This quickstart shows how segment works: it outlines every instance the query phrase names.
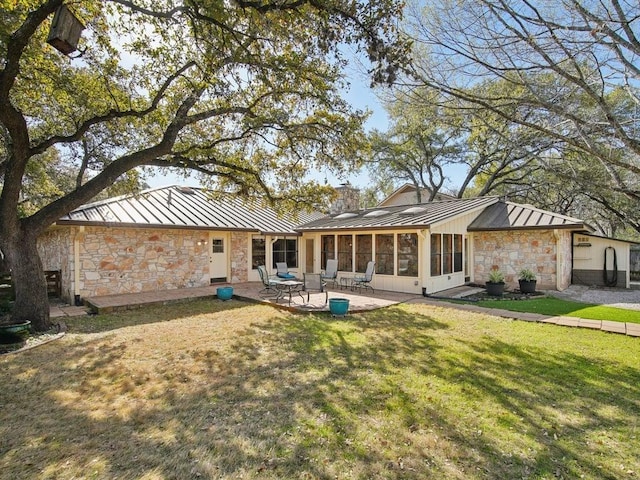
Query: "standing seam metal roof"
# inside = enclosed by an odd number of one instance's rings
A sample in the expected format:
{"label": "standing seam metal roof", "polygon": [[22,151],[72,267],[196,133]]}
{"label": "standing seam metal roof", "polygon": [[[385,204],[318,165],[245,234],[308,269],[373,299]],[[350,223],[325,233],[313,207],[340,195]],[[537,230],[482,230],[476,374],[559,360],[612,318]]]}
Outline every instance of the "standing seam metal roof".
{"label": "standing seam metal roof", "polygon": [[[498,201],[498,197],[482,197],[470,199],[459,199],[428,203],[416,205],[417,204],[386,207],[376,207],[372,209],[349,212],[355,216],[340,216],[326,217],[298,226],[297,231],[317,231],[398,228],[426,228],[438,223],[449,220],[461,215],[490,206]],[[386,211],[388,215],[367,216],[371,211]],[[416,207],[422,210],[416,213],[412,213]]]}
{"label": "standing seam metal roof", "polygon": [[234,195],[227,195],[218,199],[210,197],[204,189],[170,186],[147,190],[135,195],[128,195],[84,205],[61,218],[57,224],[125,226],[174,228],[196,228],[214,230],[239,230],[278,234],[298,234],[295,229],[297,224],[320,218],[323,214],[299,212],[299,218],[281,217],[272,209],[243,199]]}
{"label": "standing seam metal roof", "polygon": [[499,202],[485,209],[468,227],[468,231],[482,231],[516,229],[537,229],[560,228],[583,229],[591,229],[582,220],[543,210],[534,207],[530,205],[523,205],[510,202]]}

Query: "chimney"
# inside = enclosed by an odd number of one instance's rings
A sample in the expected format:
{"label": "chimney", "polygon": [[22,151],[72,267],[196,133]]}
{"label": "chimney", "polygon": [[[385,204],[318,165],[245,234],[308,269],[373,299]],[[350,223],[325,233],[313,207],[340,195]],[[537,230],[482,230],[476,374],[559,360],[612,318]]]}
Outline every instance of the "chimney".
{"label": "chimney", "polygon": [[344,183],[335,188],[337,194],[337,198],[330,207],[329,213],[332,215],[341,213],[347,211],[359,210],[359,202],[360,200],[359,189],[354,188],[350,183]]}

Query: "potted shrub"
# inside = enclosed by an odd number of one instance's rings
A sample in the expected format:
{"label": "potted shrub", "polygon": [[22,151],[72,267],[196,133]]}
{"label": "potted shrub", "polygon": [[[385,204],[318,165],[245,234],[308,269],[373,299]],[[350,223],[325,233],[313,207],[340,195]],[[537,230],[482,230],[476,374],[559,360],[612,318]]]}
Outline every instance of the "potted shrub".
{"label": "potted shrub", "polygon": [[528,269],[522,269],[519,273],[519,284],[521,293],[527,294],[535,292],[537,283],[536,276],[534,272]]}
{"label": "potted shrub", "polygon": [[489,279],[486,283],[487,294],[493,296],[502,296],[504,292],[504,288],[505,284],[504,279],[504,275],[499,269],[495,268],[489,272]]}

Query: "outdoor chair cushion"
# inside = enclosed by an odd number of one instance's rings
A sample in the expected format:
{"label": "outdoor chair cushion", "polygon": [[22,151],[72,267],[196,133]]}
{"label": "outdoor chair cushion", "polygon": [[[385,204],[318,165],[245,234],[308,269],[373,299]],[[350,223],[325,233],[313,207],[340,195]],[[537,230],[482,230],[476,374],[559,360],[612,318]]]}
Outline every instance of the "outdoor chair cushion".
{"label": "outdoor chair cushion", "polygon": [[295,275],[288,273],[277,273],[278,278],[289,279],[295,278]]}

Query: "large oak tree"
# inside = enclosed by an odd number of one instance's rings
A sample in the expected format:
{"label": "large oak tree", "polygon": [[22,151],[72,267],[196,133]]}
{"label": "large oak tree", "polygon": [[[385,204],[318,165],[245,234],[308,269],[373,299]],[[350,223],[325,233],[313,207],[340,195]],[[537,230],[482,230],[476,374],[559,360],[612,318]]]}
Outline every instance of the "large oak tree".
{"label": "large oak tree", "polygon": [[[398,39],[395,26],[402,13],[401,1],[385,0],[370,3],[353,0],[183,0],[76,0],[67,5],[85,25],[78,51],[67,58],[45,43],[52,16],[63,0],[1,0],[0,31],[0,248],[14,276],[16,298],[12,320],[31,320],[37,329],[47,329],[50,323],[45,281],[36,246],[37,237],[61,216],[89,200],[139,167],[169,167],[201,172],[219,187],[276,202],[285,207],[295,205],[318,205],[328,188],[304,179],[309,168],[331,168],[339,171],[350,167],[359,139],[364,113],[353,111],[341,98],[343,45],[352,45],[370,60],[372,82],[390,82],[406,57],[407,45]],[[66,187],[28,211],[22,208],[36,177],[54,166],[66,172]]]}

